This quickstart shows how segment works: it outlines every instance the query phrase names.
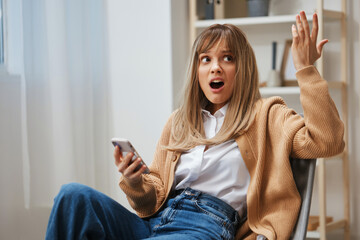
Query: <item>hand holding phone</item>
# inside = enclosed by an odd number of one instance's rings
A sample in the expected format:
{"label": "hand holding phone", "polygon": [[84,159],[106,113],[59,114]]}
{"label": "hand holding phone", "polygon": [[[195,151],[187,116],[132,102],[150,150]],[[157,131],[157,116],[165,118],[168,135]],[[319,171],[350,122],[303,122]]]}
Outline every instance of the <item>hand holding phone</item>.
{"label": "hand holding phone", "polygon": [[140,158],[141,160],[140,164],[135,168],[134,173],[135,173],[140,170],[142,166],[146,166],[146,168],[144,172],[142,173],[149,174],[150,172],[150,171],[148,167],[146,165],[144,161],[143,161],[138,153],[130,142],[129,140],[122,138],[112,138],[112,140],[111,141],[114,146],[118,146],[123,156],[130,152],[134,154],[128,165],[129,167],[136,159]]}

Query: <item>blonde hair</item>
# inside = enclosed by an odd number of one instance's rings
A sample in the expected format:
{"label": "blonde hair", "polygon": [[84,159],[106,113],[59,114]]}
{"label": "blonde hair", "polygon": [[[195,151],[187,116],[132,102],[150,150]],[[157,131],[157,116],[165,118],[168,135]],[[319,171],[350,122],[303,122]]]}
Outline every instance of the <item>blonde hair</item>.
{"label": "blonde hair", "polygon": [[[251,123],[255,116],[254,106],[256,101],[260,98],[258,78],[258,72],[254,53],[244,33],[238,28],[230,24],[215,24],[204,30],[196,39],[193,45],[187,74],[187,78],[182,105],[175,114],[173,119],[171,133],[173,143],[165,148],[169,150],[182,152],[190,149],[198,145],[215,145],[235,138],[244,133]],[[204,131],[201,109],[208,101],[205,96],[200,87],[197,75],[199,63],[199,55],[210,49],[220,41],[224,41],[235,58],[236,66],[236,71],[234,87],[223,124],[219,132],[212,139],[206,139]]]}

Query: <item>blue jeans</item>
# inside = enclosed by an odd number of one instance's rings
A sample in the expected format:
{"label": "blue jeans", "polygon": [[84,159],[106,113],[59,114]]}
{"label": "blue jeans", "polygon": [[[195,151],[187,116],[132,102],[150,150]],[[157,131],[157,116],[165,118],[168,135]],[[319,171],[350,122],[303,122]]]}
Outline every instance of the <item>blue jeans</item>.
{"label": "blue jeans", "polygon": [[53,208],[50,216],[45,239],[51,240],[60,239],[116,239],[120,240],[145,239],[199,239],[203,240],[208,239],[233,239],[240,222],[238,213],[231,206],[217,198],[189,188],[176,192],[173,197],[168,200],[162,210],[155,215],[147,219],[143,219],[128,210],[115,201],[103,194],[87,186],[75,183],[71,183],[63,186],[55,199]]}

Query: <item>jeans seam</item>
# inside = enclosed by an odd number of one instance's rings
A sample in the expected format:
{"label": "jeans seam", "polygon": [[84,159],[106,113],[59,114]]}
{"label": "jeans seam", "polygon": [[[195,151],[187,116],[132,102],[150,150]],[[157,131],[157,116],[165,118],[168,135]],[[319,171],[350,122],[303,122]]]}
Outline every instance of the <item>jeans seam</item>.
{"label": "jeans seam", "polygon": [[224,226],[225,224],[227,228],[230,224],[227,220],[225,220],[218,216],[206,210],[200,206],[197,200],[196,200],[194,201],[193,201],[195,205],[199,210],[205,214],[206,214],[213,218],[219,222]]}
{"label": "jeans seam", "polygon": [[[221,235],[223,239],[232,239],[230,232],[231,232],[231,228],[233,228],[233,225],[226,215],[223,217],[227,219],[222,219],[222,218],[204,209],[199,205],[199,201],[197,200],[193,200],[194,205],[203,213],[215,219],[221,226],[222,231]],[[217,212],[218,210],[214,208]],[[220,210],[219,212],[223,214]],[[210,205],[209,207],[211,207]]]}
{"label": "jeans seam", "polygon": [[[186,219],[184,219],[188,211],[192,212],[191,216],[197,216],[201,219],[204,219],[204,225],[200,224],[194,226],[202,227],[199,230],[200,234],[205,234],[202,236],[207,236],[213,239],[217,235],[216,239],[230,240],[234,238],[236,219],[233,223],[230,212],[221,208],[221,202],[219,202],[219,206],[215,205],[212,205],[211,201],[207,202],[207,201],[204,202],[197,198],[196,194],[192,195],[188,194],[177,195],[176,197],[171,199],[172,202],[167,203],[163,212],[158,216],[160,221],[157,220],[157,225],[153,225],[152,229],[153,229],[151,236],[154,237],[158,235],[161,236],[171,229],[175,229],[180,226],[175,225],[178,223],[177,216],[179,216],[180,224],[184,224],[185,229],[197,232],[198,230],[192,227],[185,227],[188,224]],[[206,234],[210,234],[209,229],[204,231],[203,226],[207,226],[205,225],[212,226],[211,236]],[[186,232],[181,233],[186,235]]]}

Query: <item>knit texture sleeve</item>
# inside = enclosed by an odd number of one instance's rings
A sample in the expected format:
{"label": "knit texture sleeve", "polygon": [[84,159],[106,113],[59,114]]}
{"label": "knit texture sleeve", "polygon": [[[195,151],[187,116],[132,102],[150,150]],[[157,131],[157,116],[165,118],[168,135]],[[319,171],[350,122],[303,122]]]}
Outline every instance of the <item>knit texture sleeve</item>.
{"label": "knit texture sleeve", "polygon": [[294,181],[290,163],[289,156],[306,159],[331,156],[338,154],[343,151],[344,145],[343,137],[344,131],[344,126],[340,118],[335,105],[329,94],[327,83],[319,74],[314,66],[310,66],[300,70],[297,74],[301,94],[300,99],[303,109],[303,117],[287,106],[281,97],[272,97],[259,101],[256,117],[252,125],[245,134],[237,139],[240,150],[251,177],[247,198],[248,214],[248,227],[254,234],[249,235],[249,230],[243,227],[239,230],[237,239],[242,239],[245,235],[250,239],[254,239],[258,233],[270,239],[289,239],[292,230],[295,225],[301,203],[301,199]]}
{"label": "knit texture sleeve", "polygon": [[169,171],[166,171],[166,161],[171,153],[163,148],[163,146],[167,146],[169,142],[170,138],[171,129],[173,113],[168,120],[164,128],[160,138],[157,144],[153,160],[149,167],[150,171],[150,174],[143,174],[140,182],[133,185],[129,184],[124,177],[121,177],[119,185],[120,187],[126,195],[129,203],[131,207],[135,210],[140,217],[147,217],[152,215],[159,209],[161,204],[165,201],[167,185],[167,181],[163,181],[169,176],[163,176]]}
{"label": "knit texture sleeve", "polygon": [[344,148],[344,125],[340,118],[338,111],[329,93],[327,83],[320,75],[314,66],[309,66],[297,72],[296,74],[300,88],[300,99],[303,110],[304,119],[289,112],[285,118],[292,119],[284,122],[284,129],[286,129],[287,133],[292,140],[292,156],[295,157],[309,159],[307,158],[329,157],[341,153]]}

